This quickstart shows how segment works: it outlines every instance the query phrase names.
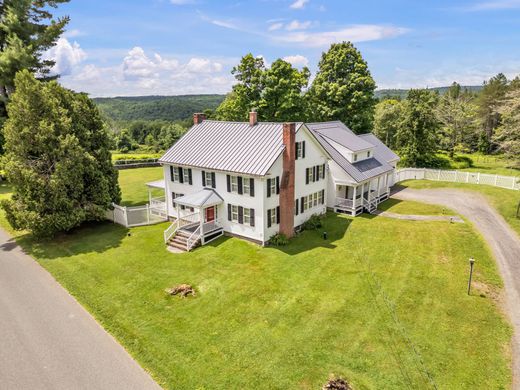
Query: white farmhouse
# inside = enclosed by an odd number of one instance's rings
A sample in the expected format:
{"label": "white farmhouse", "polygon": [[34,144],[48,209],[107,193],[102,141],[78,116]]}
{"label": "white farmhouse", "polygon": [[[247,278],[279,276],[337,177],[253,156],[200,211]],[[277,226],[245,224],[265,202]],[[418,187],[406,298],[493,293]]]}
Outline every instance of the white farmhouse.
{"label": "white farmhouse", "polygon": [[204,244],[224,234],[243,238],[265,245],[274,234],[282,233],[289,237],[313,214],[324,214],[327,209],[356,215],[365,210],[371,211],[388,196],[398,157],[372,134],[357,136],[339,121],[313,124],[257,122],[257,113],[251,112],[249,122],[229,122],[206,120],[203,114],[194,114],[194,126],[159,159],[164,169],[164,183],[149,183],[165,189],[166,213],[174,223],[165,231],[165,241],[170,245],[185,250]]}

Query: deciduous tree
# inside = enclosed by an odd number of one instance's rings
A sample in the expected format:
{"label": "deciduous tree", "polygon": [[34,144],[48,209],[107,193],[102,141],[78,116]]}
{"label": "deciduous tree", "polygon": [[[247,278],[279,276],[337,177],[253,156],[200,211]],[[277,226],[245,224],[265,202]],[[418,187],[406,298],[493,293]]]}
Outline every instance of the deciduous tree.
{"label": "deciduous tree", "polygon": [[388,147],[393,148],[395,147],[395,138],[403,118],[404,110],[402,101],[393,99],[387,99],[389,100],[384,100],[378,103],[375,108],[374,127],[374,134],[384,142]]}
{"label": "deciduous tree", "polygon": [[498,108],[497,109],[497,113],[502,117],[502,124],[497,130],[494,136],[494,140],[499,146],[499,150],[505,153],[514,163],[515,167],[520,167],[520,86],[513,88],[508,92]]}
{"label": "deciduous tree", "polygon": [[360,52],[349,42],[332,44],[329,50],[322,54],[318,71],[309,91],[309,97],[311,101],[313,120],[319,121],[334,120],[340,120],[357,133],[367,132],[372,130],[375,103],[374,94],[376,86],[367,65]]}
{"label": "deciduous tree", "polygon": [[5,125],[6,153],[4,157],[6,175],[13,187],[13,198],[2,202],[8,220],[14,229],[28,229],[38,236],[50,236],[61,231],[68,231],[86,221],[103,219],[111,203],[120,201],[120,191],[117,180],[117,172],[112,165],[110,151],[110,141],[97,108],[85,94],[77,94],[62,87],[56,82],[43,83],[35,79],[31,72],[25,70],[18,73],[15,79],[15,89],[8,106],[8,119]]}

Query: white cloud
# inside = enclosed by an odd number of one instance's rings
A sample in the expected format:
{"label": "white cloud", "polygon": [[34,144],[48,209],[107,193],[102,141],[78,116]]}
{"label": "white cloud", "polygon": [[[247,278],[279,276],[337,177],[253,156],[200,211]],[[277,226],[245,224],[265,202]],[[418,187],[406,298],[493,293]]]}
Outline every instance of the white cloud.
{"label": "white cloud", "polygon": [[305,6],[309,1],[310,0],[295,0],[290,6],[291,9],[303,9]]}
{"label": "white cloud", "polygon": [[60,79],[62,84],[75,90],[87,92],[95,96],[111,96],[120,95],[124,96],[162,94],[166,95],[204,93],[225,93],[229,91],[234,80],[229,71],[229,67],[238,61],[236,58],[227,58],[215,59],[198,57],[188,58],[181,60],[167,56],[162,56],[157,53],[148,55],[142,47],[134,47],[126,53],[119,64],[103,67],[91,64],[76,68],[74,73]]}
{"label": "white cloud", "polygon": [[286,43],[297,44],[309,47],[322,47],[327,46],[333,43],[344,41],[358,42],[378,40],[395,37],[408,32],[408,29],[400,27],[376,25],[355,25],[335,31],[321,32],[292,32],[284,35],[274,36],[273,39]]}
{"label": "white cloud", "polygon": [[495,0],[493,1],[480,2],[466,8],[467,10],[474,11],[499,10],[516,9],[520,9],[520,0]]}
{"label": "white cloud", "polygon": [[226,28],[235,30],[239,30],[239,28],[235,25],[232,23],[224,21],[218,20],[211,20],[211,23],[218,26]]}
{"label": "white cloud", "polygon": [[86,54],[77,42],[71,43],[65,38],[61,36],[56,43],[56,45],[51,48],[44,54],[43,58],[55,61],[55,64],[51,71],[52,74],[70,75],[74,68],[86,58]]}
{"label": "white cloud", "polygon": [[293,66],[298,67],[308,66],[309,62],[309,61],[305,56],[299,55],[293,55],[291,56],[287,56],[282,58],[283,60],[288,62],[292,64]]}
{"label": "white cloud", "polygon": [[277,23],[273,23],[268,27],[268,31],[275,31],[281,29],[283,27],[283,23],[279,22],[275,22]]}
{"label": "white cloud", "polygon": [[68,30],[64,32],[63,36],[66,38],[72,38],[86,35],[86,34],[78,29],[71,29],[73,30]]}
{"label": "white cloud", "polygon": [[301,22],[297,20],[294,20],[292,21],[285,26],[286,30],[290,31],[299,30],[303,30],[307,29],[312,26],[312,22],[310,21]]}

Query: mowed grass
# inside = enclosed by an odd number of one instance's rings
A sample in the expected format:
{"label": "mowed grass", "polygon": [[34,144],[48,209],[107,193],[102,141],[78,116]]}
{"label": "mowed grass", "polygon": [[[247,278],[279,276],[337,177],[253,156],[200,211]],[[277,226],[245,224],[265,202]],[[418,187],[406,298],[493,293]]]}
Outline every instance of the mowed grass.
{"label": "mowed grass", "polygon": [[396,199],[391,198],[378,205],[378,209],[382,211],[386,211],[398,214],[415,215],[456,215],[456,213],[444,207],[435,205],[428,204],[412,201],[403,201]]}
{"label": "mowed grass", "polygon": [[[488,249],[469,224],[403,221],[364,215],[355,219],[328,213],[322,230],[303,232],[286,247],[263,248],[236,238],[222,238],[190,253],[172,254],[165,250],[161,235],[167,224],[128,229],[109,223],[90,224],[46,242],[36,242],[28,235],[18,234],[17,241],[87,308],[166,389],[319,389],[331,374],[344,376],[358,389],[397,389],[408,388],[471,389],[475,388],[506,389],[511,387],[510,358],[510,329],[496,302],[502,284]],[[181,283],[195,285],[197,296],[184,299],[167,296],[163,289]],[[469,256],[478,257],[473,295],[466,295]],[[130,191],[137,187],[137,181],[120,178],[125,199],[141,199]],[[419,207],[415,202],[400,202],[397,206],[406,213]],[[130,170],[150,182],[151,168],[144,171]],[[494,293],[480,296],[479,286],[486,286]],[[321,238],[323,229],[328,232],[328,241]],[[440,212],[428,206],[428,213]]]}
{"label": "mowed grass", "polygon": [[456,188],[461,190],[478,192],[484,195],[494,207],[518,234],[520,235],[520,219],[516,217],[517,210],[520,200],[520,191],[500,188],[486,185],[482,185],[458,183],[422,180],[409,180],[399,183],[401,186],[418,189],[433,188]]}
{"label": "mowed grass", "polygon": [[[152,167],[150,168],[124,169],[119,171],[119,182],[122,193],[122,198],[121,205],[126,206],[131,206],[142,205],[148,203],[148,189],[145,183],[162,179],[163,179],[163,167]],[[164,191],[155,189],[152,192],[152,196],[164,196]]]}

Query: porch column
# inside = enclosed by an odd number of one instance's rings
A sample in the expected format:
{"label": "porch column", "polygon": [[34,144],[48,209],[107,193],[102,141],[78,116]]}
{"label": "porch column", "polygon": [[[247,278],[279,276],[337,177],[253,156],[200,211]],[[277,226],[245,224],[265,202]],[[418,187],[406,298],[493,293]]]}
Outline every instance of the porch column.
{"label": "porch column", "polygon": [[204,215],[205,209],[203,208],[199,208],[200,231],[201,243],[203,246],[204,244],[203,226],[204,222]]}
{"label": "porch column", "polygon": [[379,197],[381,193],[380,188],[381,188],[380,185],[381,184],[380,181],[381,176],[378,176],[377,181],[377,196]]}
{"label": "porch column", "polygon": [[353,186],[353,206],[354,210],[356,207],[357,199],[356,201],[357,191],[357,186]]}

